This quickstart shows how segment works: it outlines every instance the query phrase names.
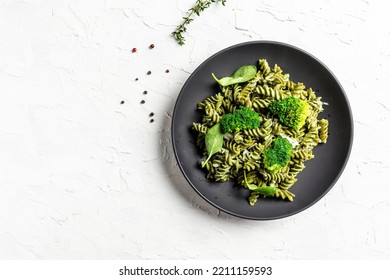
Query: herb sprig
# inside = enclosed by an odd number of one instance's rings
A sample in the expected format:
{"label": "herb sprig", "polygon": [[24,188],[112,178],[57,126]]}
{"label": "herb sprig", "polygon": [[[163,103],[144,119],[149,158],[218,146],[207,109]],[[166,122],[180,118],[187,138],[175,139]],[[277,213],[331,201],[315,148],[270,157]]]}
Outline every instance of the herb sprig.
{"label": "herb sprig", "polygon": [[210,7],[211,4],[220,1],[224,6],[227,0],[197,0],[195,6],[188,10],[189,14],[185,17],[183,17],[184,20],[177,28],[172,34],[177,41],[180,45],[184,45],[185,43],[185,39],[184,35],[187,31],[187,25],[195,19],[193,17],[195,13],[198,16],[200,16],[201,12]]}

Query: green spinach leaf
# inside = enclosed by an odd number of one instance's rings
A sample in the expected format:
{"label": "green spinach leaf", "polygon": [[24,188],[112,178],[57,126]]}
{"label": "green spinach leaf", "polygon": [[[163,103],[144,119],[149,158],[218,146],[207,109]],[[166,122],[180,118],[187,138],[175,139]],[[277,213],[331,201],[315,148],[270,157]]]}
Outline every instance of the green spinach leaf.
{"label": "green spinach leaf", "polygon": [[242,66],[236,70],[232,76],[226,77],[219,79],[212,73],[213,78],[222,86],[226,86],[234,84],[241,83],[248,81],[255,77],[257,70],[256,66],[252,65],[244,65],[246,66]]}
{"label": "green spinach leaf", "polygon": [[274,196],[276,193],[277,189],[273,186],[258,186],[254,184],[248,184],[246,176],[246,172],[244,169],[244,181],[248,189],[256,193],[266,196]]}
{"label": "green spinach leaf", "polygon": [[202,163],[202,167],[204,167],[211,157],[211,156],[220,151],[223,145],[223,135],[224,135],[221,130],[221,126],[220,123],[217,123],[207,131],[205,138],[205,141],[206,149],[208,153],[208,158]]}
{"label": "green spinach leaf", "polygon": [[275,187],[271,186],[259,186],[256,188],[251,190],[262,195],[267,196],[274,196],[276,193],[277,189]]}

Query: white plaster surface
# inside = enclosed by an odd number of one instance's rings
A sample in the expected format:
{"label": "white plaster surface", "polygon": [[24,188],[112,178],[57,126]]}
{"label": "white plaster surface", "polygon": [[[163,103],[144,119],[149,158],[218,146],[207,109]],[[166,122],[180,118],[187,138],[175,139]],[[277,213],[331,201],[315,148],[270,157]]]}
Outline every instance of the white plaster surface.
{"label": "white plaster surface", "polygon": [[[390,148],[389,139],[390,117],[390,20],[387,1],[361,0],[276,1],[228,0],[226,6],[214,4],[190,25],[186,45],[179,47],[170,34],[196,0],[0,0],[0,258],[5,259],[345,259],[388,259],[390,255]],[[355,134],[353,150],[345,171],[332,190],[316,204],[300,214],[280,220],[262,222],[243,220],[222,213],[209,205],[192,190],[179,171],[171,148],[170,126],[173,107],[181,87],[195,68],[210,55],[233,44],[260,39],[279,41],[295,45],[315,55],[335,73],[347,93],[354,115]],[[149,123],[149,114],[153,110],[155,122]],[[152,51],[147,47],[152,43],[156,45]],[[131,54],[133,47],[139,50]]]}

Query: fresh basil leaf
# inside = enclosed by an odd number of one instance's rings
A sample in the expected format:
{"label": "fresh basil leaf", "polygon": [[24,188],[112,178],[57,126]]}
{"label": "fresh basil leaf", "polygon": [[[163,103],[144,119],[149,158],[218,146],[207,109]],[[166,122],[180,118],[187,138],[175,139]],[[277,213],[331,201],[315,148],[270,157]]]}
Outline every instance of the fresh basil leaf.
{"label": "fresh basil leaf", "polygon": [[228,86],[234,84],[246,82],[254,78],[257,72],[257,67],[253,65],[244,65],[246,66],[242,66],[236,70],[232,76],[228,77],[224,77],[220,79],[219,79],[212,73],[213,78],[221,85],[224,86]]}
{"label": "fresh basil leaf", "polygon": [[254,184],[248,184],[246,185],[249,190],[255,191],[260,188],[258,187],[260,186],[258,186]]}
{"label": "fresh basil leaf", "polygon": [[242,66],[236,70],[232,77],[236,79],[237,78],[243,78],[247,81],[251,79],[256,75],[257,71],[257,67],[254,65],[244,65],[246,66]]}
{"label": "fresh basil leaf", "polygon": [[224,77],[220,79],[217,78],[214,74],[213,72],[212,75],[213,77],[220,85],[225,86],[233,84],[232,81],[235,80],[231,77]]}
{"label": "fresh basil leaf", "polygon": [[211,156],[220,151],[223,145],[223,135],[224,135],[221,130],[221,126],[220,123],[217,123],[207,131],[205,138],[205,141],[206,149],[208,153],[208,158],[203,162],[202,166],[204,167],[211,157]]}
{"label": "fresh basil leaf", "polygon": [[249,190],[251,190],[262,195],[267,196],[274,196],[276,193],[277,189],[275,187],[271,186],[262,186],[255,188]]}

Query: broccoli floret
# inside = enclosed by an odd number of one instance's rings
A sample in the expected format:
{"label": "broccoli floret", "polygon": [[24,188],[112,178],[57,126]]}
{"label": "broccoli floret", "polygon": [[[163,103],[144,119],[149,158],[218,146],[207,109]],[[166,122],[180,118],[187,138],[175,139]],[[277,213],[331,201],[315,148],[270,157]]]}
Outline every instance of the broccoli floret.
{"label": "broccoli floret", "polygon": [[220,123],[222,128],[223,133],[227,133],[239,130],[257,128],[260,124],[260,118],[257,112],[246,107],[240,107],[240,108],[231,113],[226,114],[222,119]]}
{"label": "broccoli floret", "polygon": [[268,108],[273,114],[277,115],[281,123],[295,130],[300,129],[305,123],[306,119],[310,114],[311,107],[308,103],[300,99],[291,96],[281,100],[274,101],[270,103]]}
{"label": "broccoli floret", "polygon": [[275,140],[272,148],[267,148],[263,153],[263,160],[265,168],[271,172],[271,173],[275,173],[281,169],[282,167],[286,166],[288,162],[293,154],[293,146],[286,138],[280,137]]}

